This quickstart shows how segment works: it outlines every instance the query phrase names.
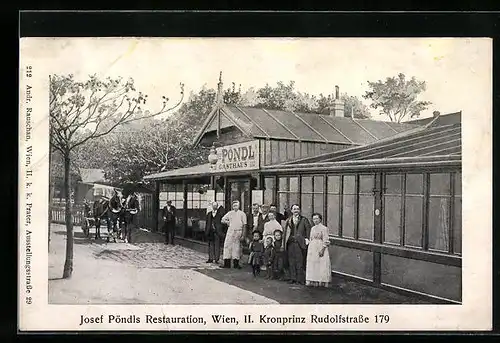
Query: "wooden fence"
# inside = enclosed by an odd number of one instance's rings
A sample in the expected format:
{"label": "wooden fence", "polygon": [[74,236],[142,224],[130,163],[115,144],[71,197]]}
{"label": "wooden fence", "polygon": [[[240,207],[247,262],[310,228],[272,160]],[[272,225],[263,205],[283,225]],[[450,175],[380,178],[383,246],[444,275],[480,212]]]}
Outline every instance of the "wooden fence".
{"label": "wooden fence", "polygon": [[[141,210],[137,217],[137,223],[140,227],[149,229],[153,229],[154,225],[154,219],[153,215],[154,209],[153,195],[144,193],[141,196]],[[52,217],[52,222],[54,223],[65,224],[65,207],[58,204],[56,204],[51,207]],[[80,206],[75,206],[72,213],[73,225],[81,226],[84,217],[83,208]]]}
{"label": "wooden fence", "polygon": [[[60,206],[52,206],[51,209],[51,218],[53,223],[64,224],[65,224],[65,208]],[[76,225],[81,226],[82,222],[84,216],[83,209],[79,207],[75,207],[74,209],[73,207],[72,213],[73,225]]]}
{"label": "wooden fence", "polygon": [[141,199],[141,211],[138,215],[138,223],[139,227],[150,229],[154,229],[154,217],[153,213],[154,211],[153,204],[154,206],[153,198],[153,194],[144,193],[140,193]]}

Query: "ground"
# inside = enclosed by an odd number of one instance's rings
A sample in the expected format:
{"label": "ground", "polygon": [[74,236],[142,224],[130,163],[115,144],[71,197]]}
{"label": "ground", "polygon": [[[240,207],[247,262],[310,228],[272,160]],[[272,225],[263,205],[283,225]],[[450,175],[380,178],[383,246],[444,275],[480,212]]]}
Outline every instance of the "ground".
{"label": "ground", "polygon": [[49,303],[56,304],[226,304],[289,304],[296,303],[317,304],[378,303],[422,303],[421,301],[334,277],[332,289],[313,289],[298,285],[290,285],[284,282],[267,280],[262,277],[254,278],[246,265],[241,270],[221,269],[217,265],[205,263],[207,256],[196,251],[177,245],[164,245],[163,236],[140,230],[133,237],[134,244],[114,243],[86,238],[79,227],[75,227],[74,240],[74,271],[71,279],[61,279],[64,264],[66,231],[63,225],[51,224],[51,242],[49,256]]}

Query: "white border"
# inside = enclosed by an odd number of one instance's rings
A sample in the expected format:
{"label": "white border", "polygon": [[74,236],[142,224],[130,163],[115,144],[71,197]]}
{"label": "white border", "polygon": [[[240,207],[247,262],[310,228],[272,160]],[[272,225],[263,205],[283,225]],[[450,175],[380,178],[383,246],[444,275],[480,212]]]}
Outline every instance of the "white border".
{"label": "white border", "polygon": [[[490,330],[492,323],[492,286],[491,199],[492,179],[491,124],[492,102],[477,102],[477,113],[463,113],[463,263],[463,305],[261,305],[220,305],[176,306],[142,305],[125,306],[121,305],[48,305],[48,280],[47,230],[48,214],[48,76],[56,66],[47,65],[47,59],[37,58],[37,51],[46,49],[47,38],[22,38],[20,44],[20,115],[19,210],[19,326],[20,330],[232,330],[305,330],[309,331],[326,330]],[[160,316],[164,314],[180,316],[194,313],[207,319],[207,325],[182,324],[173,325],[157,324],[102,324],[78,327],[81,314],[92,316],[119,314],[123,316],[134,315],[143,319],[146,314]],[[311,314],[332,315],[366,316],[371,319],[369,324],[312,324],[308,319],[306,323],[270,324],[243,324],[243,314],[252,314],[255,319],[261,314],[278,317],[302,316],[309,318]],[[27,145],[33,145],[33,155],[30,167],[33,171],[32,183],[32,224],[26,227],[26,204],[25,151]],[[31,231],[33,256],[31,272],[34,287],[29,295],[25,291],[25,271],[23,267],[26,256],[26,228]],[[240,319],[240,324],[210,324],[209,317],[215,313],[233,315]],[[473,38],[471,42],[480,41],[483,46],[482,53],[489,51],[484,67],[492,71],[491,39]],[[25,141],[26,107],[32,106],[32,140]],[[475,94],[491,95],[492,79],[484,80],[485,89],[470,91]],[[378,314],[390,314],[390,322],[386,324],[374,324],[373,317]],[[25,103],[27,85],[31,85],[33,98],[29,105]],[[33,77],[26,78],[26,66],[32,66]],[[31,296],[32,304],[26,305],[26,296]],[[489,44],[489,50],[483,47]]]}

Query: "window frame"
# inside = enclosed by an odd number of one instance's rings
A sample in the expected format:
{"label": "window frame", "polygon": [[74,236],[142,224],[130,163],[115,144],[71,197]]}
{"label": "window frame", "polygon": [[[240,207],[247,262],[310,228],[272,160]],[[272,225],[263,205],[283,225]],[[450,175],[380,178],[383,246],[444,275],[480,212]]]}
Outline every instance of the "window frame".
{"label": "window frame", "polygon": [[[314,196],[322,193],[324,223],[328,223],[328,213],[331,209],[328,199],[329,195],[338,196],[338,203],[333,210],[338,212],[338,230],[335,235],[329,232],[330,239],[346,241],[352,241],[370,245],[379,244],[388,248],[408,250],[416,252],[435,254],[461,258],[461,252],[455,252],[455,221],[457,220],[455,212],[455,203],[457,198],[462,198],[462,194],[455,190],[456,177],[462,177],[462,170],[447,169],[441,170],[427,169],[413,170],[405,169],[387,172],[381,170],[329,172],[319,173],[304,173],[268,174],[262,177],[267,178],[274,178],[275,188],[273,192],[275,201],[278,205],[281,212],[282,208],[281,194],[286,194],[285,200],[287,205],[291,207],[290,194],[295,192],[290,192],[290,178],[298,178],[299,205],[302,210],[303,177],[312,177],[312,192],[304,192],[312,195],[312,208],[315,213]],[[430,174],[448,174],[450,178],[450,192],[447,196],[449,200],[448,228],[449,234],[448,251],[429,249],[429,216],[430,210],[429,203],[432,196],[430,192]],[[399,239],[398,243],[384,242],[385,236],[385,217],[387,210],[385,202],[387,175],[400,175],[400,193],[391,195],[401,197]],[[359,206],[360,196],[369,194],[368,189],[360,194],[360,178],[365,174],[373,177],[374,210],[379,207],[380,216],[373,215],[374,223],[373,241],[359,238],[360,204]],[[406,222],[407,212],[406,205],[409,197],[418,197],[421,201],[422,210],[421,233],[422,237],[421,246],[408,245],[406,235],[408,227]],[[344,218],[344,209],[345,195],[355,196],[354,224],[354,237],[345,237]],[[421,175],[422,181],[422,193],[407,192],[408,175]],[[354,192],[344,193],[346,176],[354,176]],[[315,177],[323,177],[323,186],[321,191],[315,189]],[[333,178],[339,177],[337,193],[333,192],[331,185]],[[286,191],[280,190],[280,178],[286,179]],[[379,220],[381,225],[376,226]]]}

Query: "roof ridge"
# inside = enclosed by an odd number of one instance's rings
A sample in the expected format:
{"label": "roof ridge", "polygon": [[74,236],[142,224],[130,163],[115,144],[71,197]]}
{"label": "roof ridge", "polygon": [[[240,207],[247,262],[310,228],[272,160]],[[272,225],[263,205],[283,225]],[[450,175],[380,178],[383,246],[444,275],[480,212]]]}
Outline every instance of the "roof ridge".
{"label": "roof ridge", "polygon": [[238,107],[243,109],[247,108],[264,110],[279,111],[289,113],[289,114],[310,115],[325,116],[335,118],[344,118],[347,120],[365,121],[376,122],[391,123],[399,125],[421,126],[422,125],[414,124],[407,122],[397,123],[393,122],[380,120],[376,120],[371,118],[360,118],[342,117],[338,117],[332,116],[328,114],[315,112],[309,112],[295,111],[280,109],[272,109],[261,107],[244,106],[232,104],[227,104],[226,107]]}
{"label": "roof ridge", "polygon": [[392,136],[384,138],[372,143],[340,150],[339,151],[331,152],[314,156],[302,158],[291,161],[284,162],[283,165],[289,165],[301,163],[307,163],[308,160],[315,159],[320,159],[320,161],[325,159],[340,158],[346,155],[355,154],[362,151],[366,149],[373,149],[382,147],[387,144],[398,140],[404,138],[410,138],[414,136],[417,136],[423,132],[432,133],[439,130],[446,131],[450,128],[454,126],[460,127],[461,123],[456,123],[447,125],[431,127],[425,126],[418,126],[414,129],[408,130]]}

